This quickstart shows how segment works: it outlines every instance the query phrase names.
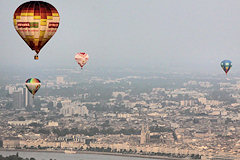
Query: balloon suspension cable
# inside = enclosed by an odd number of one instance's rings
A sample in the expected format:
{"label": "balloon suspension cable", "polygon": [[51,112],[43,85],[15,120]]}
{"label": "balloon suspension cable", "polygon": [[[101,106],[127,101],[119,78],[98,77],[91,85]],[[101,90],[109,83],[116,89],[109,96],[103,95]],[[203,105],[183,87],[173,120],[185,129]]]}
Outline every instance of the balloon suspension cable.
{"label": "balloon suspension cable", "polygon": [[227,75],[227,72],[226,75],[225,79],[228,81],[230,80]]}

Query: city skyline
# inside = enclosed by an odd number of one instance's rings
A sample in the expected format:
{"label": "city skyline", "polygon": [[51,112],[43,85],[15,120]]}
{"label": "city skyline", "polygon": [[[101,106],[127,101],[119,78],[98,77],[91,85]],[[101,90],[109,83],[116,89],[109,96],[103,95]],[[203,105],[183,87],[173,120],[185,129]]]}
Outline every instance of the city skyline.
{"label": "city skyline", "polygon": [[239,100],[240,78],[233,76],[231,80],[226,80],[219,77],[209,77],[209,79],[182,75],[162,75],[159,77],[137,76],[129,76],[109,79],[103,76],[93,77],[87,82],[83,82],[73,81],[65,76],[70,71],[64,71],[62,76],[53,77],[48,79],[42,86],[39,91],[35,96],[33,105],[18,107],[24,100],[22,93],[19,99],[17,95],[23,90],[24,86],[20,83],[13,83],[6,85],[1,85],[1,89],[0,108],[1,112],[0,117],[5,117],[0,126],[0,132],[2,136],[0,140],[4,149],[12,149],[16,148],[36,150],[39,151],[48,148],[62,152],[78,153],[95,151],[98,152],[110,152],[115,154],[119,154],[123,153],[133,155],[140,155],[145,154],[149,156],[153,155],[159,157],[175,157],[180,159],[186,157],[195,157],[195,159],[215,157],[230,158],[239,158],[239,119],[240,115],[239,108],[240,104]]}

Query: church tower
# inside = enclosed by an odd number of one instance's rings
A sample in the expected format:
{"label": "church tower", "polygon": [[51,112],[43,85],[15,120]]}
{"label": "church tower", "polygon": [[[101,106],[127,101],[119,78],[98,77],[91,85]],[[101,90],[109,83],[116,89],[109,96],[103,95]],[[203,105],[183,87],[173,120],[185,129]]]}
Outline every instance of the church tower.
{"label": "church tower", "polygon": [[141,131],[141,135],[140,144],[143,145],[149,143],[150,139],[150,132],[148,124],[145,128],[145,126],[143,123]]}

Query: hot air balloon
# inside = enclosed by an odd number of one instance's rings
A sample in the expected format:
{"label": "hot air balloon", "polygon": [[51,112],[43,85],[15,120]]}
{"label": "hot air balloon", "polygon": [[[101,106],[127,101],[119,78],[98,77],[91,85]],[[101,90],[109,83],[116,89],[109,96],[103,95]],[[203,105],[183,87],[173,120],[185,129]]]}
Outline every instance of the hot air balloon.
{"label": "hot air balloon", "polygon": [[59,14],[55,7],[50,4],[46,2],[40,1],[30,1],[25,3],[24,3],[17,8],[14,14],[13,18],[14,26],[16,30],[21,37],[27,44],[32,50],[35,50],[36,54],[34,57],[35,60],[39,59],[38,58],[38,54],[43,46],[48,42],[55,33],[56,32],[59,25],[59,23],[60,19]]}
{"label": "hot air balloon", "polygon": [[225,71],[225,72],[227,76],[227,73],[230,69],[232,66],[232,62],[229,60],[224,60],[221,62],[221,66],[224,71]]}
{"label": "hot air balloon", "polygon": [[41,83],[39,79],[35,78],[30,78],[26,80],[25,84],[30,93],[33,95],[33,99],[35,94],[37,91],[38,91],[41,85]]}
{"label": "hot air balloon", "polygon": [[77,63],[81,66],[81,70],[83,67],[87,62],[89,58],[88,54],[84,53],[78,53],[75,55],[75,59]]}

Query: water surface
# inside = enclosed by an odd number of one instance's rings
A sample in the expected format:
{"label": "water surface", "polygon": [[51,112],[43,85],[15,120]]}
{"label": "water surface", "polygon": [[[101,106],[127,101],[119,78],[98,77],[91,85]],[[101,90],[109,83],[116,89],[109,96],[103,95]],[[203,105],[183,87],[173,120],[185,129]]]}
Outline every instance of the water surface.
{"label": "water surface", "polygon": [[48,159],[57,160],[157,160],[155,159],[146,158],[132,157],[116,156],[110,155],[106,155],[88,154],[67,154],[63,153],[47,152],[30,152],[16,151],[0,151],[0,155],[7,156],[12,155],[16,155],[17,152],[18,152],[19,156],[23,158],[30,158],[32,157],[36,159],[37,160],[50,160]]}

